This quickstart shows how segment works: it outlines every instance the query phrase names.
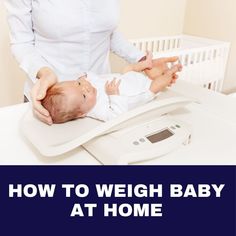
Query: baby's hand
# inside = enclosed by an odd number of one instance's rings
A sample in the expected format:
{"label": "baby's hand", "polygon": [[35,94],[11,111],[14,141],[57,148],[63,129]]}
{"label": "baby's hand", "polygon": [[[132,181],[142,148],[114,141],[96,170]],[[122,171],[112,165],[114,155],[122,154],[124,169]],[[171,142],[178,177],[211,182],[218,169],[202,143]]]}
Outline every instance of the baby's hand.
{"label": "baby's hand", "polygon": [[105,85],[105,90],[107,95],[119,95],[119,88],[121,81],[121,80],[116,81],[118,80],[115,78],[110,82],[107,81]]}

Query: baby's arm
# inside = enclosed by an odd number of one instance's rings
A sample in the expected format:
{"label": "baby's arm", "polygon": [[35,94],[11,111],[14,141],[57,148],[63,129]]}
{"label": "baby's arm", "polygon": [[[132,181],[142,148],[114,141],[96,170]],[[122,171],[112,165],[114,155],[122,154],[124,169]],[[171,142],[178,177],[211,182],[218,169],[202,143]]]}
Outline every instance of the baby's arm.
{"label": "baby's arm", "polygon": [[107,121],[112,119],[125,112],[128,111],[128,104],[127,97],[123,96],[120,96],[119,88],[121,81],[122,80],[118,80],[118,81],[114,78],[111,82],[107,82],[105,85],[105,91],[109,98],[109,106],[104,109],[103,120]]}
{"label": "baby's arm", "polygon": [[147,69],[151,69],[153,65],[152,64],[152,53],[150,52],[148,52],[146,58],[146,60],[138,62],[139,63],[134,64],[130,64],[125,67],[123,73],[126,73],[131,71],[138,72],[142,72]]}

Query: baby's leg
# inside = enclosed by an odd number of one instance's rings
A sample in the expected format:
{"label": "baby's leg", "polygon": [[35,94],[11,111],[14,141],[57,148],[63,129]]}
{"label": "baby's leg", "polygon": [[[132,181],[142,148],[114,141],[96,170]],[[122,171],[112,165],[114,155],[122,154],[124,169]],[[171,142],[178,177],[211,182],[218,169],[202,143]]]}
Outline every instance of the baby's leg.
{"label": "baby's leg", "polygon": [[147,75],[149,79],[153,80],[158,77],[162,75],[161,71],[158,69],[160,68],[154,67],[151,69],[147,69],[144,71],[146,75]]}
{"label": "baby's leg", "polygon": [[133,64],[127,65],[124,69],[123,73],[126,73],[132,71],[139,72],[143,72],[144,70],[152,68],[152,53],[148,52],[146,58],[146,60]]}
{"label": "baby's leg", "polygon": [[176,74],[179,70],[179,66],[177,65],[175,66],[174,66],[170,69],[163,75],[158,77],[153,80],[150,86],[150,91],[156,94],[156,93],[160,92],[166,88],[166,87],[171,85],[177,78]]}

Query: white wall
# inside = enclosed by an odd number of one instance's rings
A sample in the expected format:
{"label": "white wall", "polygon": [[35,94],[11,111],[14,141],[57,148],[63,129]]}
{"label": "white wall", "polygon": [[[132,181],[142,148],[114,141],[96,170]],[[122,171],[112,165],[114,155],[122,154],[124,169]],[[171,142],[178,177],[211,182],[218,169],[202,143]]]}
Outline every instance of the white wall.
{"label": "white wall", "polygon": [[23,84],[25,77],[24,73],[19,69],[17,64],[10,51],[9,46],[8,28],[6,20],[5,11],[2,1],[0,1],[0,107],[2,106],[19,103],[23,100]]}
{"label": "white wall", "polygon": [[184,29],[184,33],[189,34],[222,40],[231,42],[232,44],[229,63],[226,75],[226,80],[224,86],[225,92],[236,91],[236,68],[235,64],[236,52],[236,0],[187,0],[186,13]]}
{"label": "white wall", "polygon": [[186,4],[186,0],[125,0],[121,0],[121,7],[122,15],[120,23],[120,28],[125,35],[129,38],[149,37],[154,36],[172,35],[182,33],[183,29],[184,20]]}
{"label": "white wall", "polygon": [[[120,31],[124,34],[127,39],[132,39],[136,38],[162,36],[182,34],[183,30],[186,4],[186,0],[125,0],[121,0],[121,10]],[[125,63],[117,57],[112,56],[112,60],[113,70],[115,72],[121,71],[121,69]]]}

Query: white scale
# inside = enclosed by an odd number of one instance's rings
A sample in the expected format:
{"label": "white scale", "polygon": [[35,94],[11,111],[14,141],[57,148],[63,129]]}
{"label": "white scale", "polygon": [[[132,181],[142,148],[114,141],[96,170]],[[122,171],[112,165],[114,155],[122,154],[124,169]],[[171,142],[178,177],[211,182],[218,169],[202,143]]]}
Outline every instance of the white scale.
{"label": "white scale", "polygon": [[112,165],[116,164],[121,165],[129,164],[163,156],[173,151],[183,144],[184,145],[188,144],[191,139],[191,129],[188,125],[180,121],[176,121],[167,115],[141,125],[123,129],[105,136],[99,137],[92,140],[83,145],[84,148],[98,160],[103,164]]}
{"label": "white scale", "polygon": [[50,157],[61,155],[78,147],[82,146],[93,156],[103,164],[108,165],[121,165],[134,163],[151,159],[166,155],[181,146],[189,143],[191,136],[191,129],[189,125],[181,121],[176,121],[166,114],[172,111],[185,106],[194,100],[179,95],[170,90],[159,96],[151,102],[125,113],[114,119],[108,122],[103,122],[89,118],[85,118],[59,125],[48,126],[34,118],[31,111],[26,114],[21,121],[21,130],[27,138],[38,150],[42,155]]}

